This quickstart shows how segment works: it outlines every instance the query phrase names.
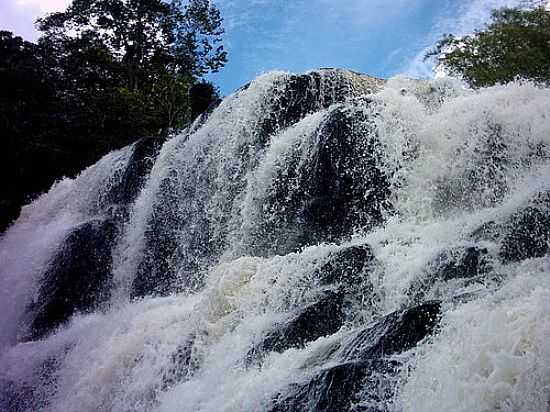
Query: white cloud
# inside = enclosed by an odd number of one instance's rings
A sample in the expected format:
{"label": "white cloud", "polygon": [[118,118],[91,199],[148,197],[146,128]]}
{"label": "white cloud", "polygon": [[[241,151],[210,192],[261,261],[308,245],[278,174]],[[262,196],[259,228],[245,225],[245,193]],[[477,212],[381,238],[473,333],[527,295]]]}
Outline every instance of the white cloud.
{"label": "white cloud", "polygon": [[15,0],[15,5],[22,7],[31,7],[34,9],[38,9],[44,13],[48,13],[58,11],[62,11],[66,9],[70,2],[70,0]]}
{"label": "white cloud", "polygon": [[70,0],[0,0],[0,28],[13,32],[17,35],[23,36],[27,40],[32,41],[38,39],[38,33],[34,26],[35,21],[47,13],[64,10],[70,2]]}

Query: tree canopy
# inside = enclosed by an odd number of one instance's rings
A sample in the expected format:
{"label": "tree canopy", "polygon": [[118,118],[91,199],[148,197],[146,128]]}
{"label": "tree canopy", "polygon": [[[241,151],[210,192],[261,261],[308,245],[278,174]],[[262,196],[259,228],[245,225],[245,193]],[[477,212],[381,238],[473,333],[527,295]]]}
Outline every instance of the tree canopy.
{"label": "tree canopy", "polygon": [[37,43],[31,43],[6,31],[0,32],[0,135],[9,158],[2,162],[0,180],[0,231],[16,216],[21,205],[37,194],[47,189],[57,179],[75,174],[108,152],[126,145],[145,136],[165,137],[172,131],[182,128],[218,98],[216,87],[200,80],[206,74],[220,70],[228,60],[222,44],[223,29],[220,11],[208,0],[73,0],[65,11],[47,15],[39,20],[37,25],[42,34]]}
{"label": "tree canopy", "polygon": [[219,10],[207,0],[190,0],[184,3],[180,0],[174,0],[169,3],[162,0],[73,0],[66,11],[51,14],[39,20],[38,27],[44,33],[39,43],[49,50],[59,74],[69,81],[77,82],[81,88],[92,90],[97,97],[98,92],[106,92],[113,98],[132,105],[153,129],[157,128],[165,131],[182,126],[188,119],[189,111],[186,103],[189,87],[200,77],[210,72],[217,72],[226,63],[226,54],[221,43],[223,34],[222,21]]}
{"label": "tree canopy", "polygon": [[212,71],[217,71],[226,63],[226,54],[221,44],[222,20],[218,9],[207,0],[191,0],[184,5],[181,0],[174,0],[170,3],[160,0],[74,0],[65,12],[53,13],[39,20],[39,28],[48,40],[61,40],[65,41],[69,38],[87,39],[102,45],[110,51],[115,61],[121,64],[125,70],[124,76],[129,90],[141,89],[157,79],[159,70],[163,69],[174,75],[183,73],[187,75],[200,76]]}
{"label": "tree canopy", "polygon": [[446,35],[426,57],[437,56],[439,63],[451,74],[462,78],[473,87],[485,87],[500,83],[510,82],[519,77],[546,84],[550,81],[550,13],[542,6],[538,6],[532,9],[510,8],[504,8],[493,11],[491,20],[485,29],[478,31],[472,35],[461,37]]}

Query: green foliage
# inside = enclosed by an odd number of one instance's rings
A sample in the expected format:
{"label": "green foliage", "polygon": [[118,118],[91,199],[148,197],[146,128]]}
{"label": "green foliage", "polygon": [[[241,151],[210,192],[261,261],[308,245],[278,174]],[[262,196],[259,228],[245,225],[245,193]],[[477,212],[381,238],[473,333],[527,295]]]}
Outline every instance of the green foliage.
{"label": "green foliage", "polygon": [[426,57],[438,56],[440,63],[452,74],[462,78],[473,87],[485,87],[500,83],[510,82],[519,77],[547,84],[550,80],[550,12],[541,6],[530,10],[505,8],[494,11],[489,25],[483,30],[477,32],[471,36],[457,37],[446,35]]}
{"label": "green foliage", "polygon": [[226,54],[221,44],[222,20],[219,11],[207,0],[174,0],[170,3],[160,0],[74,0],[65,12],[53,13],[39,20],[38,25],[43,34],[36,45],[4,31],[0,35],[0,133],[8,159],[1,163],[0,190],[0,232],[17,214],[20,206],[31,197],[45,190],[58,178],[74,175],[109,151],[122,147],[144,136],[166,137],[169,132],[182,128],[198,114],[191,109],[190,90],[202,75],[222,69],[226,61]]}
{"label": "green foliage", "polygon": [[57,98],[54,85],[49,82],[45,73],[39,47],[3,30],[0,34],[0,96],[0,135],[4,156],[0,164],[0,230],[16,216],[22,203],[26,201],[28,196],[42,190],[47,183],[51,184],[51,176],[61,176],[55,166],[61,162],[68,163],[72,159],[66,158],[63,139],[53,138],[61,131],[63,120],[60,114],[60,102]]}
{"label": "green foliage", "polygon": [[[149,114],[149,121],[142,133],[134,128],[134,134],[153,134],[159,131],[164,135],[169,130],[180,127],[189,119],[188,91],[196,78],[210,72],[218,71],[226,63],[226,54],[221,44],[222,20],[219,11],[207,0],[191,0],[184,4],[179,0],[175,0],[170,3],[160,0],[74,0],[65,12],[53,13],[38,21],[43,34],[41,41],[56,61],[56,66],[67,85],[69,80],[79,84],[78,92],[89,91],[96,97],[104,93],[114,98],[123,86],[136,99],[142,99],[141,105]],[[120,100],[113,100],[123,103],[128,96],[123,94]],[[139,105],[133,107],[139,110]]]}

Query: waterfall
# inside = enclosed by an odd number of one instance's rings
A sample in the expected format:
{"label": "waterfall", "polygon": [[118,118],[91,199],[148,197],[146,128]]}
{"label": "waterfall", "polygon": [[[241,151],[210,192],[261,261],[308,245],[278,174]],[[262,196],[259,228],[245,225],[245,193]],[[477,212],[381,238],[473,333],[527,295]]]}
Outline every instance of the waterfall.
{"label": "waterfall", "polygon": [[525,81],[473,91],[452,80],[419,81],[398,77],[386,81],[345,70],[327,69],[301,74],[267,73],[234,93],[179,134],[163,142],[148,138],[106,156],[75,178],[58,181],[50,191],[23,208],[20,217],[0,238],[0,410],[18,411],[544,411],[550,403],[550,121],[550,91]]}

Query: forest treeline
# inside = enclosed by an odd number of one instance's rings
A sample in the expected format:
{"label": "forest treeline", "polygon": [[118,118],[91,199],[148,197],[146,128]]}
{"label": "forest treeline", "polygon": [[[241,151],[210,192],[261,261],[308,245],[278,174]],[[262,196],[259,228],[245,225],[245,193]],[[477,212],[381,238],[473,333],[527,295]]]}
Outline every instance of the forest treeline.
{"label": "forest treeline", "polygon": [[108,152],[126,145],[146,136],[164,138],[171,132],[182,128],[217,98],[216,86],[201,80],[207,74],[223,68],[227,58],[222,42],[223,29],[220,11],[209,0],[74,0],[65,11],[47,15],[36,22],[41,37],[33,43],[6,31],[0,31],[0,130],[4,155],[0,170],[0,232],[18,215],[21,206],[35,196],[47,190],[55,180],[65,176],[73,176]]}
{"label": "forest treeline", "polygon": [[[35,44],[5,31],[0,31],[0,135],[3,140],[4,159],[0,164],[0,233],[18,214],[21,206],[63,176],[72,176],[110,151],[124,146],[144,136],[156,136],[161,139],[183,127],[218,98],[215,86],[201,80],[206,74],[220,70],[228,59],[222,44],[223,26],[219,10],[208,0],[73,0],[66,11],[45,16],[36,23],[41,35]],[[550,83],[550,13],[541,1],[528,1],[527,7],[495,9],[487,26],[469,36],[446,35],[428,55],[448,73],[461,78],[474,89],[525,78],[546,86]]]}

